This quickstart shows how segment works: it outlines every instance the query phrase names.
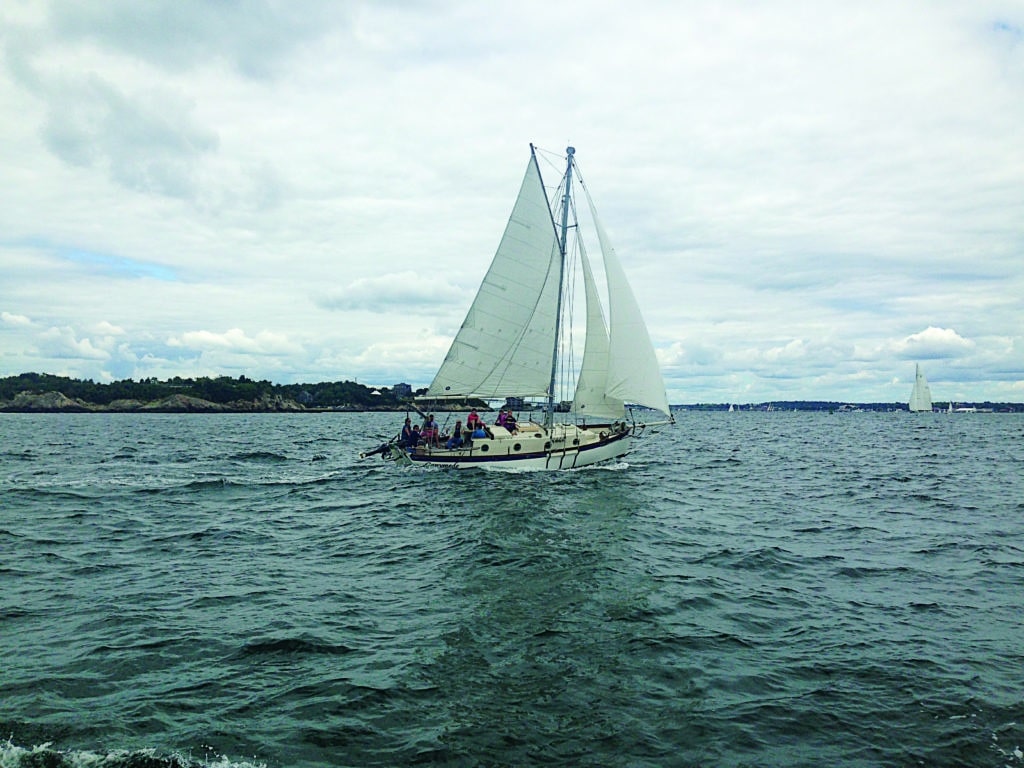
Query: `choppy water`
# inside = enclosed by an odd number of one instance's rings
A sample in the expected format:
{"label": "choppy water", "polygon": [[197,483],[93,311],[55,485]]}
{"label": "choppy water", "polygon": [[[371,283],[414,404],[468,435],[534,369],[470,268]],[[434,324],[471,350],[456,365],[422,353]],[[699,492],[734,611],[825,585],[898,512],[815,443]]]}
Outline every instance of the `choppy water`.
{"label": "choppy water", "polygon": [[0,415],[0,766],[405,766],[1024,766],[1024,419],[1013,415],[793,414],[777,413],[688,413],[617,466],[569,473],[509,475],[399,468],[356,455],[399,426],[401,415]]}

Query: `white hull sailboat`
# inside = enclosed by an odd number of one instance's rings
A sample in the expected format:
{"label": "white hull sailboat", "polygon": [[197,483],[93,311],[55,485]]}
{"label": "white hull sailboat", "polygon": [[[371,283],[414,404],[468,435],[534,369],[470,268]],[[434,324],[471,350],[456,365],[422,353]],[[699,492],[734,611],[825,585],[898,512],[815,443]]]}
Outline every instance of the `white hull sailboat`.
{"label": "white hull sailboat", "polygon": [[[636,437],[649,426],[671,422],[672,418],[660,369],[640,309],[602,226],[575,162],[575,149],[568,147],[564,172],[553,209],[545,189],[535,148],[531,145],[530,160],[513,210],[496,253],[464,321],[422,401],[475,400],[535,403],[512,432],[492,423],[486,437],[468,439],[461,447],[446,448],[444,443],[407,449],[394,441],[379,449],[384,458],[405,464],[497,470],[565,470],[616,460],[628,454]],[[575,195],[583,193],[603,258],[608,308],[608,323],[580,229]],[[566,321],[575,275],[581,275],[586,303],[586,333],[581,363],[574,365],[572,322]],[[660,412],[655,422],[641,423],[633,416],[633,405]],[[574,391],[571,407],[556,413],[556,398]],[[570,270],[569,262],[579,265],[579,271]]]}
{"label": "white hull sailboat", "polygon": [[916,364],[915,382],[908,405],[910,412],[932,412],[932,400],[929,386],[925,376],[921,369],[920,364]]}

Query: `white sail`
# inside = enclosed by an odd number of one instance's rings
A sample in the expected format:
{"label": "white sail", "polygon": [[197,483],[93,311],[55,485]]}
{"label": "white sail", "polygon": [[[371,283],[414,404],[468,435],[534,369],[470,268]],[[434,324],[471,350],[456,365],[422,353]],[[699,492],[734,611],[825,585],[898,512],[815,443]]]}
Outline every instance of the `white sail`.
{"label": "white sail", "polygon": [[584,354],[573,404],[573,411],[585,418],[596,418],[620,419],[626,414],[622,399],[610,397],[606,393],[609,364],[609,337],[599,294],[588,258],[581,242],[580,259],[583,273],[587,314]]}
{"label": "white sail", "polygon": [[583,186],[603,253],[609,298],[609,361],[606,388],[606,396],[656,409],[670,416],[670,410],[658,361],[638,304],[597,214],[588,190]]}
{"label": "white sail", "polygon": [[473,396],[487,398],[544,396],[549,389],[553,358],[559,286],[560,254],[556,232],[536,160],[531,156],[517,200],[493,261],[467,315],[427,393],[428,398],[461,397]]}
{"label": "white sail", "polygon": [[920,364],[916,364],[915,383],[909,401],[909,410],[913,412],[930,412],[932,409],[932,402],[930,390],[925,375],[921,369]]}

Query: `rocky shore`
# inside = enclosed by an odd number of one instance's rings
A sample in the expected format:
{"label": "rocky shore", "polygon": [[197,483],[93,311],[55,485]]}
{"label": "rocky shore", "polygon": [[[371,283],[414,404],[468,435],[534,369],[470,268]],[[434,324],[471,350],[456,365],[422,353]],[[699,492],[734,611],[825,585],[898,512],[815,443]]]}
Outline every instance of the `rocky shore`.
{"label": "rocky shore", "polygon": [[277,396],[267,396],[251,401],[235,401],[225,405],[194,397],[177,394],[149,402],[134,400],[115,400],[107,404],[96,404],[69,397],[59,392],[34,393],[20,392],[12,400],[0,402],[0,412],[45,413],[88,413],[109,412],[120,413],[129,412],[152,413],[233,413],[256,412],[301,412],[309,410],[294,401]]}
{"label": "rocky shore", "polygon": [[[406,404],[368,407],[360,405],[345,405],[329,407],[307,407],[291,399],[276,395],[265,395],[253,400],[237,400],[222,404],[191,396],[176,394],[148,402],[132,399],[118,399],[106,404],[91,403],[78,398],[69,397],[60,392],[47,392],[43,393],[19,392],[12,399],[0,402],[0,412],[15,413],[254,413],[299,412],[307,413],[384,411],[391,412],[402,412],[414,409]],[[432,404],[431,410],[439,412],[468,410],[464,403]],[[486,406],[477,406],[478,410],[487,411],[491,409]]]}

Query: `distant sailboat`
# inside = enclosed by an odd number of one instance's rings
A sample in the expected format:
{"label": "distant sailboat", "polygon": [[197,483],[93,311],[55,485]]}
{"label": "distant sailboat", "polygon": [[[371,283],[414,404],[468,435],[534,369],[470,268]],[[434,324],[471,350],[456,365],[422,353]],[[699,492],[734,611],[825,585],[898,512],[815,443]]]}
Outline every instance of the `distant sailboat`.
{"label": "distant sailboat", "polygon": [[929,386],[925,376],[921,369],[920,364],[916,364],[916,370],[915,383],[908,403],[910,412],[932,412],[932,400]]}

